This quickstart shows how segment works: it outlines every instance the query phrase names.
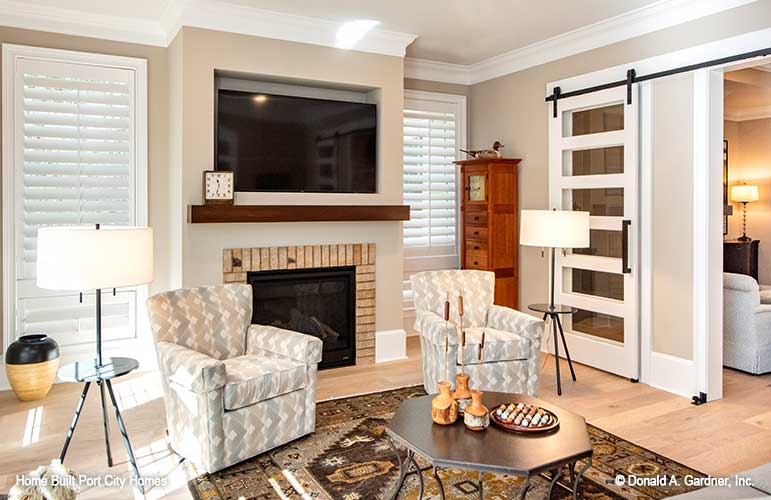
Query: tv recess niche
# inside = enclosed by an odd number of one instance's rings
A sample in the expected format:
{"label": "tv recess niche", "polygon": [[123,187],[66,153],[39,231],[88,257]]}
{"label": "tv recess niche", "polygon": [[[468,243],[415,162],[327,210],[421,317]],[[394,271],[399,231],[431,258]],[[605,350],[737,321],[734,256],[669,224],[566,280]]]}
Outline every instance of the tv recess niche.
{"label": "tv recess niche", "polygon": [[377,193],[378,179],[377,133],[378,115],[377,105],[371,91],[345,90],[219,77],[215,81],[215,170],[233,170],[236,191],[248,192],[345,193]]}

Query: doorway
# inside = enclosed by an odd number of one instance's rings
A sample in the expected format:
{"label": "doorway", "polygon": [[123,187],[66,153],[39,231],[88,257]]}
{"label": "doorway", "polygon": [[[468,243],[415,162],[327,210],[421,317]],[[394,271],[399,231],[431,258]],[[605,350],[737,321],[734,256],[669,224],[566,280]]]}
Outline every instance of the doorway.
{"label": "doorway", "polygon": [[[550,97],[559,86],[561,93],[577,97],[559,97],[559,112],[552,118],[553,103],[549,102],[550,208],[571,208],[576,207],[574,192],[580,189],[607,189],[605,185],[579,186],[582,181],[567,179],[565,154],[582,147],[569,147],[570,137],[564,137],[564,123],[566,111],[583,109],[577,99],[617,90],[626,91],[626,86],[607,88],[609,82],[624,82],[629,69],[652,78],[631,85],[637,105],[637,152],[634,163],[638,177],[631,184],[637,205],[637,227],[630,221],[628,258],[632,266],[631,278],[636,301],[625,305],[639,318],[636,325],[639,381],[687,397],[707,401],[721,398],[723,381],[722,217],[723,211],[723,72],[734,68],[725,63],[678,73],[669,71],[684,66],[752,52],[767,53],[770,28],[595,72],[549,83],[545,93]],[[584,256],[574,251],[563,256],[556,284],[564,290],[559,299],[581,308],[580,300],[591,300],[594,307],[609,297],[583,297],[585,291],[599,289],[589,276],[602,271],[596,267],[587,270],[594,273],[572,272]],[[591,346],[585,352],[602,354],[578,357],[578,348],[571,347],[573,357],[590,365],[626,376],[625,371],[614,369],[611,351],[601,344],[619,341],[577,331],[571,326],[570,342]],[[657,218],[671,223],[672,214],[681,217],[669,235],[658,234],[658,243],[667,242],[678,264],[656,268],[658,264],[673,264],[665,254],[654,259],[654,241]],[[669,216],[653,209],[662,179],[681,189],[670,196]],[[668,117],[682,125],[665,129],[657,121]],[[674,146],[667,162],[662,161],[661,147]],[[665,300],[656,290],[656,285],[678,301]],[[601,91],[578,92],[588,87],[605,88]],[[582,148],[607,147],[606,143],[599,142]],[[596,195],[590,198],[589,211],[595,208]],[[599,229],[593,218],[605,216],[593,214],[592,229]],[[601,99],[587,107],[603,107]],[[624,321],[624,348],[626,344],[626,315]],[[658,179],[654,176],[656,169],[665,176]],[[677,319],[677,324],[667,320],[667,315]],[[591,134],[607,137],[608,131]],[[567,200],[564,189],[572,190]],[[687,244],[677,246],[681,239]]]}

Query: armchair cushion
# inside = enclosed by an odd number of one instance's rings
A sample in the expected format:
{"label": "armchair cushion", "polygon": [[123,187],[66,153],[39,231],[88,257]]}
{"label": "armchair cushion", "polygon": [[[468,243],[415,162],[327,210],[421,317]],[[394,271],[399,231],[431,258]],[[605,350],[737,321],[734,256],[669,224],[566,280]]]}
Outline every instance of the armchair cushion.
{"label": "armchair cushion", "polygon": [[156,344],[161,371],[167,378],[169,382],[195,393],[204,393],[216,390],[224,386],[226,381],[226,371],[223,362],[183,346],[168,342],[159,342]]}
{"label": "armchair cushion", "polygon": [[253,354],[232,358],[224,361],[226,376],[226,383],[224,389],[224,402],[225,410],[234,410],[306,387],[306,364],[287,358],[276,356],[264,356]]}
{"label": "armchair cushion", "polygon": [[[490,328],[473,327],[465,329],[466,339],[465,349],[458,349],[457,363],[461,364],[461,353],[463,353],[465,364],[469,365],[501,361],[526,360],[530,355],[530,340],[515,333]],[[483,359],[479,362],[479,347],[483,329],[485,333],[485,345],[482,353]]]}
{"label": "armchair cushion", "polygon": [[484,325],[487,308],[493,303],[495,275],[491,272],[474,270],[442,270],[417,273],[411,276],[411,282],[413,290],[416,310],[423,311],[430,311],[441,317],[444,313],[445,301],[449,292],[451,305],[450,312],[450,318],[453,323],[458,324],[459,320],[457,303],[459,294],[463,296],[464,312],[464,327]]}
{"label": "armchair cushion", "polygon": [[260,353],[266,351],[307,364],[315,364],[321,362],[323,342],[314,336],[269,326],[252,324],[248,329],[246,343],[246,354]]}
{"label": "armchair cushion", "polygon": [[154,295],[147,300],[147,304],[153,335],[157,342],[169,342],[181,345],[220,360],[244,354],[244,334],[251,320],[252,312],[252,291],[250,285],[225,285],[168,291]]}

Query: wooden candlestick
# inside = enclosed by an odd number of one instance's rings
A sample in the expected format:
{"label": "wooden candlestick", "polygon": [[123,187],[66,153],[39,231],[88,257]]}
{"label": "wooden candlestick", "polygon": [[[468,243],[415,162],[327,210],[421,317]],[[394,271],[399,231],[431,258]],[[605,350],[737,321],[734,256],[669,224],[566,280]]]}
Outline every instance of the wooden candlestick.
{"label": "wooden candlestick", "polygon": [[469,430],[480,431],[484,430],[490,425],[489,416],[489,411],[482,403],[482,399],[483,393],[478,390],[471,391],[471,404],[465,408],[464,415],[464,424]]}
{"label": "wooden candlestick", "polygon": [[450,292],[448,291],[446,295],[445,307],[444,311],[445,327],[445,346],[444,369],[444,378],[443,380],[449,383],[448,370],[449,339],[449,327],[450,305]]}
{"label": "wooden candlestick", "polygon": [[[471,391],[471,404],[465,408],[464,415],[464,423],[469,430],[479,431],[484,430],[490,425],[489,410],[482,403],[482,398],[483,394],[481,390]],[[478,350],[478,375],[477,387],[481,389],[482,383],[481,373],[483,368],[482,360],[483,358],[483,352],[485,341],[485,329],[483,328],[480,342]]]}
{"label": "wooden candlestick", "polygon": [[441,425],[451,425],[457,420],[458,414],[458,405],[451,393],[451,383],[446,381],[441,381],[436,384],[440,392],[432,401],[432,421]]}
{"label": "wooden candlestick", "polygon": [[465,358],[464,360],[466,339],[465,331],[463,325],[463,300],[460,294],[458,300],[460,339],[461,372],[456,375],[456,388],[452,395],[458,404],[458,413],[462,415],[466,407],[470,404],[471,392],[469,386],[469,377],[465,372]]}

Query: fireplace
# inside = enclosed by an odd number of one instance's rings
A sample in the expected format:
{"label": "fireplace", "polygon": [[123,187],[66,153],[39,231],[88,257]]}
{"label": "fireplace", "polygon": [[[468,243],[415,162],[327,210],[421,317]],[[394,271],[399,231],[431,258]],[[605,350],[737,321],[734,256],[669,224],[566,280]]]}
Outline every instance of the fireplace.
{"label": "fireplace", "polygon": [[356,352],[356,266],[336,267],[248,272],[247,279],[253,290],[253,310],[252,323],[267,325],[308,334],[321,339],[323,343],[322,359],[319,369],[355,364]]}
{"label": "fireplace", "polygon": [[[355,272],[355,289],[351,289],[354,296],[355,307],[353,325],[355,332],[355,338],[352,342],[353,355],[350,363],[358,365],[371,364],[375,362],[376,290],[376,245],[372,243],[342,243],[336,244],[281,246],[250,248],[224,248],[222,255],[222,278],[224,283],[250,283],[246,275],[279,274],[285,271],[299,272],[303,271],[314,272],[340,268],[353,268]],[[272,317],[268,324],[276,319]]]}

